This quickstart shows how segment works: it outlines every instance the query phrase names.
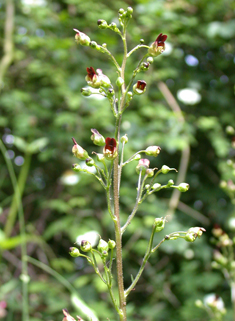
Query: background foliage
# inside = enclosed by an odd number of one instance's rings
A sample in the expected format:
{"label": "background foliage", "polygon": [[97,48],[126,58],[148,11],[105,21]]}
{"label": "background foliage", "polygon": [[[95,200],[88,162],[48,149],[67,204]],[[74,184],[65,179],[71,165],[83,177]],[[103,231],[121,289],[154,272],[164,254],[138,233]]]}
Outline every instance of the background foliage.
{"label": "background foliage", "polygon": [[[106,101],[81,96],[80,90],[85,84],[86,67],[100,68],[115,82],[116,75],[106,56],[87,47],[79,47],[75,44],[73,28],[79,29],[99,43],[107,43],[109,49],[121,60],[122,48],[118,36],[109,31],[99,30],[96,23],[98,19],[116,22],[118,8],[132,6],[134,10],[133,19],[129,26],[129,48],[135,46],[142,37],[148,45],[161,32],[168,35],[166,53],[155,60],[149,71],[138,76],[148,82],[147,94],[133,99],[130,109],[124,115],[122,133],[128,133],[129,140],[125,157],[152,144],[161,146],[162,151],[159,157],[151,160],[152,166],[160,167],[164,164],[179,169],[181,156],[186,160],[187,152],[191,151],[185,181],[190,184],[190,190],[182,195],[177,208],[168,209],[172,191],[165,191],[151,197],[144,203],[125,235],[123,252],[126,286],[130,281],[131,274],[135,275],[145,250],[153,219],[174,211],[172,218],[161,236],[171,231],[186,229],[191,226],[203,226],[208,230],[199,241],[191,245],[179,240],[164,244],[156,256],[151,258],[143,276],[130,298],[128,309],[131,320],[209,320],[207,315],[193,305],[196,299],[203,299],[207,293],[216,293],[224,299],[228,313],[224,320],[231,320],[230,290],[221,273],[211,268],[213,246],[210,241],[213,224],[218,223],[233,234],[231,222],[235,214],[234,207],[225,193],[219,186],[221,179],[231,179],[231,172],[226,163],[227,157],[234,157],[234,152],[230,147],[231,137],[225,134],[226,125],[235,125],[234,101],[235,25],[234,15],[235,3],[231,0],[151,0],[120,1],[68,0],[22,0],[15,2],[13,59],[3,78],[0,99],[0,132],[17,176],[21,178],[22,196],[26,225],[28,255],[49,266],[72,283],[77,290],[80,298],[96,311],[101,320],[115,320],[115,316],[107,301],[103,286],[95,276],[91,267],[81,258],[73,260],[68,253],[68,249],[75,241],[78,236],[93,229],[101,234],[103,239],[111,238],[113,233],[101,188],[94,179],[83,174],[78,174],[79,183],[71,185],[72,173],[70,169],[74,159],[71,153],[72,136],[91,153],[94,149],[90,139],[90,128],[96,128],[105,136],[113,135],[114,121]],[[0,275],[0,301],[7,301],[7,320],[21,320],[21,309],[22,297],[20,275],[21,271],[19,223],[12,204],[14,192],[4,158],[0,154],[0,204],[1,208],[0,225],[0,244],[1,252]],[[75,315],[78,308],[75,300],[71,301],[71,293],[55,277],[29,263],[29,295],[31,320],[62,320],[61,308],[67,307]],[[129,165],[123,172],[121,199],[123,218],[127,216],[134,204],[136,180],[135,165]],[[192,104],[173,99],[184,88],[195,89],[202,99]],[[4,22],[6,18],[6,2],[0,0],[0,33],[4,34]],[[127,73],[131,72],[141,55],[139,51],[134,54],[127,67]],[[2,56],[4,43],[3,37],[0,42]],[[160,179],[177,178],[175,174]],[[176,109],[180,106],[182,114]]]}

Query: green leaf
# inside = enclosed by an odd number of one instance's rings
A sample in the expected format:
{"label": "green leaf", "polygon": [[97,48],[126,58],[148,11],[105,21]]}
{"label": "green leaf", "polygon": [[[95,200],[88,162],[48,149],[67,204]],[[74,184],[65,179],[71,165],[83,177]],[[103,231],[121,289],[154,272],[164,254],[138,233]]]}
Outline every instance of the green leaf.
{"label": "green leaf", "polygon": [[45,137],[43,137],[38,139],[37,139],[32,142],[29,144],[28,144],[27,148],[27,152],[32,153],[30,154],[34,154],[38,152],[44,148],[49,142],[49,139]]}
{"label": "green leaf", "polygon": [[14,135],[14,139],[13,143],[20,151],[25,152],[26,152],[28,146],[26,142],[23,138],[15,136]]}

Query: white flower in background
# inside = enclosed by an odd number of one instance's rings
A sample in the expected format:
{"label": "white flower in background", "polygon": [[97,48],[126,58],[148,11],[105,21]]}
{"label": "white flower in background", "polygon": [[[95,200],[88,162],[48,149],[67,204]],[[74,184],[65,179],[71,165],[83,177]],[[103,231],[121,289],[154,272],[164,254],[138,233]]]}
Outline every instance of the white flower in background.
{"label": "white flower in background", "polygon": [[47,5],[47,1],[45,0],[21,0],[21,3],[25,6],[30,6],[34,7],[39,6],[45,6]]}
{"label": "white flower in background", "polygon": [[204,298],[204,304],[209,307],[214,308],[215,308],[219,311],[225,310],[224,309],[224,303],[221,297],[218,297],[216,294],[212,293],[207,295]]}
{"label": "white flower in background", "polygon": [[184,88],[186,89],[182,89],[177,92],[177,98],[182,102],[185,104],[192,105],[199,103],[201,100],[201,96],[196,89],[188,88]]}

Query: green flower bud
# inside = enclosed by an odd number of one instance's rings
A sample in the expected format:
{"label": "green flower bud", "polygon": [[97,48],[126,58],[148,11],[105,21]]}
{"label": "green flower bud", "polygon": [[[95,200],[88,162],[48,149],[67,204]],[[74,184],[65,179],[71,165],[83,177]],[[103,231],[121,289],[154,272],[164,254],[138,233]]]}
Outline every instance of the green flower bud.
{"label": "green flower bud", "polygon": [[152,64],[154,60],[153,57],[148,57],[147,59],[147,63],[148,61],[151,65]]}
{"label": "green flower bud", "polygon": [[145,40],[144,42],[144,39],[140,39],[140,44],[144,44]]}
{"label": "green flower bud", "polygon": [[221,265],[225,267],[228,263],[228,259],[219,252],[220,251],[215,250],[214,253],[214,260]]}
{"label": "green flower bud", "polygon": [[145,151],[146,155],[151,156],[157,157],[160,153],[161,149],[159,146],[149,146]]}
{"label": "green flower bud", "polygon": [[131,100],[133,98],[133,94],[130,90],[129,92],[128,90],[127,95],[128,100]]}
{"label": "green flower bud", "polygon": [[187,233],[184,238],[187,242],[194,242],[195,241],[197,237],[196,238],[195,234],[191,233]]}
{"label": "green flower bud", "polygon": [[118,77],[116,81],[116,85],[119,87],[121,87],[124,83],[124,79],[122,77]]}
{"label": "green flower bud", "polygon": [[154,169],[147,169],[146,172],[146,174],[148,178],[153,177],[154,173]]}
{"label": "green flower bud", "polygon": [[147,62],[143,62],[140,67],[141,70],[144,71],[148,70],[150,65],[151,64]]}
{"label": "green flower bud", "polygon": [[95,145],[100,146],[104,146],[105,144],[105,138],[98,132],[99,131],[95,129],[91,129],[92,135],[91,134],[91,139]]}
{"label": "green flower bud", "polygon": [[119,13],[121,16],[124,12],[124,9],[122,8],[119,9]]}
{"label": "green flower bud", "polygon": [[203,308],[204,306],[202,301],[200,300],[196,300],[195,302],[195,306],[199,308]]}
{"label": "green flower bud", "polygon": [[172,187],[170,186],[174,185],[174,181],[171,179],[170,179],[167,184],[168,187]]}
{"label": "green flower bud", "polygon": [[162,218],[155,218],[154,223],[155,229],[155,233],[162,231],[164,229],[166,218],[160,217]]}
{"label": "green flower bud", "polygon": [[134,158],[134,160],[139,161],[141,159],[141,155],[139,154],[137,154]]}
{"label": "green flower bud", "polygon": [[75,39],[76,43],[79,44],[86,46],[89,46],[90,42],[90,38],[85,34],[76,29],[72,29],[76,32]]}
{"label": "green flower bud", "polygon": [[200,238],[204,231],[205,233],[206,231],[206,229],[202,227],[193,227],[189,229],[188,232],[190,233],[194,233],[196,234],[198,238]]}
{"label": "green flower bud", "polygon": [[145,187],[146,190],[149,190],[150,188],[150,184],[146,184]]}
{"label": "green flower bud", "polygon": [[155,183],[152,187],[153,191],[154,189],[155,191],[160,190],[161,186],[161,184],[157,183]]}
{"label": "green flower bud", "polygon": [[231,126],[227,126],[226,129],[226,133],[230,135],[234,135],[235,133],[235,129]]}
{"label": "green flower bud", "polygon": [[92,248],[91,244],[90,242],[86,240],[82,240],[81,243],[80,249],[84,252],[89,252]]}
{"label": "green flower bud", "polygon": [[96,154],[97,158],[97,161],[102,162],[106,161],[105,160],[104,155],[100,153],[98,153]]}
{"label": "green flower bud", "polygon": [[109,248],[109,246],[107,242],[102,239],[101,238],[97,247],[98,251],[102,254],[104,253],[102,252],[108,252]]}
{"label": "green flower bud", "polygon": [[115,32],[118,32],[119,31],[116,25],[116,23],[112,22],[109,26],[109,28]]}
{"label": "green flower bud", "polygon": [[73,257],[79,257],[80,255],[80,254],[79,250],[75,247],[70,247],[69,250],[69,254]]}
{"label": "green flower bud", "polygon": [[81,160],[85,160],[89,157],[87,151],[83,149],[80,145],[79,146],[74,138],[72,138],[72,139],[74,143],[74,147],[73,145],[72,151],[74,155],[74,156]]}
{"label": "green flower bud", "polygon": [[167,174],[169,171],[173,170],[177,172],[178,171],[174,168],[170,168],[166,165],[163,165],[161,169],[161,171],[163,174]]}
{"label": "green flower bud", "polygon": [[78,164],[73,164],[72,167],[75,172],[78,172],[82,170],[81,166]]}
{"label": "green flower bud", "polygon": [[103,257],[107,257],[108,255],[108,251],[103,251],[102,254]]}
{"label": "green flower bud", "polygon": [[97,49],[98,45],[97,42],[93,41],[90,42],[90,47],[94,49]]}
{"label": "green flower bud", "polygon": [[203,228],[201,227],[194,227],[190,228],[184,238],[185,240],[189,242],[194,242],[198,236],[199,239],[203,233],[203,232],[207,231]]}
{"label": "green flower bud", "polygon": [[187,183],[182,183],[176,187],[180,192],[184,192],[188,191],[189,187],[189,184]]}
{"label": "green flower bud", "polygon": [[85,96],[89,96],[93,93],[92,92],[89,88],[82,88],[81,91],[82,95]]}
{"label": "green flower bud", "polygon": [[214,269],[220,269],[221,266],[219,266],[221,265],[214,261],[211,262],[211,267]]}
{"label": "green flower bud", "polygon": [[101,19],[100,18],[97,22],[97,23],[99,27],[99,28],[104,29],[108,28],[108,25],[106,21]]}
{"label": "green flower bud", "polygon": [[128,138],[126,133],[125,135],[121,137],[121,142],[126,144],[128,142]]}
{"label": "green flower bud", "polygon": [[109,88],[108,91],[107,96],[110,97],[114,96],[115,93],[113,89],[111,88]]}
{"label": "green flower bud", "polygon": [[223,188],[223,189],[227,187],[227,182],[225,181],[221,181],[220,183],[220,187]]}
{"label": "green flower bud", "polygon": [[110,240],[109,239],[108,244],[109,249],[114,249],[116,245],[116,242],[112,240]]}
{"label": "green flower bud", "polygon": [[128,7],[127,10],[128,13],[131,14],[133,13],[133,8],[132,7]]}
{"label": "green flower bud", "polygon": [[94,160],[90,157],[85,160],[87,161],[85,161],[87,166],[91,167],[95,165],[95,164]]}

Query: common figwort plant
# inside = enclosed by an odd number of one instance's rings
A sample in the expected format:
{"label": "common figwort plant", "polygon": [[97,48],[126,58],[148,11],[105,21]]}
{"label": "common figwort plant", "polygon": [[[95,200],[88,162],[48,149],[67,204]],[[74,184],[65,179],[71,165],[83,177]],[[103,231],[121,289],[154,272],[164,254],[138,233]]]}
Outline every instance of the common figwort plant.
{"label": "common figwort plant", "polygon": [[[115,131],[111,137],[104,138],[96,129],[91,129],[91,139],[97,147],[93,157],[73,139],[74,144],[72,151],[75,157],[86,162],[87,166],[92,167],[96,170],[91,172],[77,164],[72,165],[75,172],[84,172],[91,175],[100,182],[106,195],[108,211],[114,227],[115,235],[112,240],[100,239],[96,248],[87,239],[81,240],[78,247],[70,247],[70,255],[74,257],[84,257],[93,267],[95,272],[107,287],[111,301],[119,319],[123,321],[127,320],[126,309],[128,296],[135,287],[143,272],[146,264],[152,254],[154,254],[163,242],[182,238],[189,242],[194,242],[196,238],[201,236],[205,229],[201,227],[192,227],[187,231],[177,231],[165,236],[161,241],[155,244],[154,239],[155,234],[163,230],[166,222],[166,217],[154,218],[151,234],[147,248],[138,272],[126,289],[124,287],[122,249],[122,237],[135,215],[139,206],[148,196],[165,188],[174,188],[186,193],[190,185],[184,182],[176,186],[171,178],[164,186],[157,182],[158,175],[177,170],[164,165],[159,169],[150,167],[150,161],[145,156],[158,156],[161,150],[160,146],[150,146],[145,149],[138,151],[128,159],[124,161],[124,150],[128,140],[127,134],[122,136],[120,132],[122,116],[134,96],[144,94],[147,85],[145,81],[136,79],[139,73],[148,70],[154,59],[160,55],[165,49],[165,42],[168,36],[160,33],[154,42],[149,46],[144,44],[143,40],[131,50],[127,50],[126,30],[129,21],[132,17],[133,9],[129,6],[127,10],[119,9],[119,27],[114,23],[109,24],[104,20],[98,20],[99,29],[110,29],[122,38],[124,52],[121,66],[104,43],[100,45],[93,41],[85,34],[76,29],[75,41],[82,46],[88,46],[108,56],[116,69],[118,76],[114,85],[101,69],[96,70],[92,67],[87,67],[86,81],[89,87],[82,88],[81,92],[85,96],[90,96],[98,93],[108,99],[115,121]],[[136,171],[138,175],[136,201],[133,209],[125,223],[121,226],[120,217],[119,195],[123,167],[132,162],[137,162]],[[131,78],[127,80],[125,76],[125,69],[128,58],[140,48],[145,49],[145,54],[133,70]],[[63,309],[64,317],[63,321],[75,320],[67,311]],[[118,297],[115,296],[114,283],[118,285]],[[102,264],[102,271],[97,262],[98,257]],[[116,275],[113,274],[113,267],[116,263]]]}

